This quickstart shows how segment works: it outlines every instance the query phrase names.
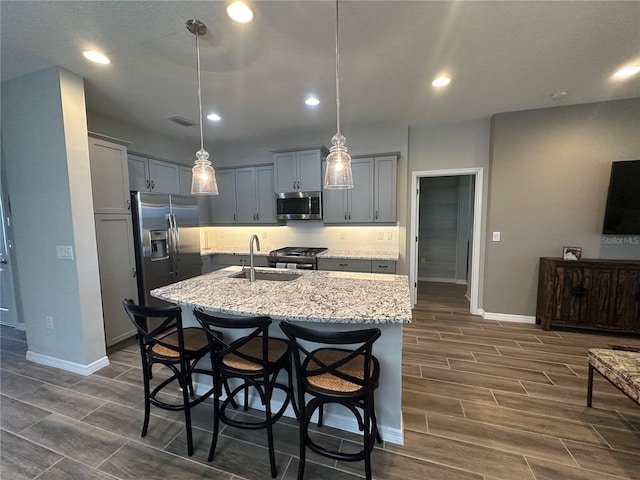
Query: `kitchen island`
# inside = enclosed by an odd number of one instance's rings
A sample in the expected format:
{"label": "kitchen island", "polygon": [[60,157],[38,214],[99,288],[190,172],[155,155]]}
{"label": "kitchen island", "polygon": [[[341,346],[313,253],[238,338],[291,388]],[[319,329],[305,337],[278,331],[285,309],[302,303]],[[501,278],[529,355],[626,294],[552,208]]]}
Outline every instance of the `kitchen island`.
{"label": "kitchen island", "polygon": [[[151,296],[182,306],[184,325],[198,325],[191,310],[198,308],[211,312],[236,315],[265,315],[274,319],[269,335],[285,337],[278,325],[279,321],[304,322],[309,328],[340,330],[378,327],[383,333],[374,346],[374,354],[379,359],[381,367],[380,385],[375,399],[379,430],[384,441],[403,444],[401,401],[402,324],[411,322],[411,307],[408,280],[407,276],[348,272],[256,268],[257,274],[292,275],[292,281],[258,280],[252,283],[244,278],[234,278],[243,268],[232,266],[217,271],[153,290]],[[356,432],[357,426],[351,414],[338,408],[333,411],[326,410],[324,420],[327,425]]]}

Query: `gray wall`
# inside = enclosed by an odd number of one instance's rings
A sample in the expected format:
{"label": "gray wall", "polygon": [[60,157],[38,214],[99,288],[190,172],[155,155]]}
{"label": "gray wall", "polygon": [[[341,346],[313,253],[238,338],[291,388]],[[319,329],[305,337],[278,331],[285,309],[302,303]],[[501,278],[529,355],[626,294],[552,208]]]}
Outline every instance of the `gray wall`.
{"label": "gray wall", "polygon": [[[80,77],[62,69],[52,68],[2,83],[2,144],[11,204],[20,297],[25,323],[29,352],[86,366],[105,356],[105,349],[89,164],[83,81]],[[56,257],[56,245],[73,246],[75,260],[61,260]],[[45,316],[53,316],[55,329],[46,329]]]}
{"label": "gray wall", "polygon": [[[609,102],[517,112],[494,115],[492,126],[492,146],[489,205],[486,238],[483,309],[487,312],[531,316],[535,315],[539,256],[561,257],[563,245],[583,247],[583,258],[599,258],[602,240],[601,234],[611,163],[616,160],[640,159],[640,98]],[[501,231],[501,242],[490,242],[492,231]],[[635,253],[628,258],[640,259],[640,244],[635,244]]]}

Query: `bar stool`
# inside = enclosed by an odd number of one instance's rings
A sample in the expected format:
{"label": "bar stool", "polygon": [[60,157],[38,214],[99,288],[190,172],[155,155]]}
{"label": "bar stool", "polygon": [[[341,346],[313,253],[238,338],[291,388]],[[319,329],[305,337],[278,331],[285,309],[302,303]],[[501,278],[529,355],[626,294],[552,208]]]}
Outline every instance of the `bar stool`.
{"label": "bar stool", "polygon": [[[266,428],[267,432],[270,464],[272,477],[276,477],[275,455],[272,426],[284,413],[292,397],[290,390],[292,379],[292,372],[290,356],[291,349],[288,340],[268,337],[268,330],[272,320],[268,317],[235,317],[231,318],[208,314],[194,309],[194,315],[203,327],[209,340],[209,348],[215,388],[214,393],[213,433],[208,462],[213,460],[216,447],[220,421],[234,427],[248,429],[259,429]],[[226,416],[226,409],[230,402],[235,409],[234,399],[239,393],[244,392],[244,410],[248,409],[248,392],[253,386],[265,408],[265,420],[256,422],[241,421]],[[216,328],[240,330],[249,330],[250,334],[231,341],[226,341],[216,335]],[[285,398],[279,410],[274,414],[271,409],[272,394],[274,389],[282,390],[285,394]],[[222,385],[227,385],[229,380],[234,378],[241,380],[240,384],[227,394],[226,398],[221,401]],[[287,371],[289,385],[277,384],[277,377],[282,370]]]}
{"label": "bar stool", "polygon": [[[188,456],[193,454],[193,446],[190,409],[209,398],[213,392],[214,388],[201,395],[196,396],[193,389],[192,374],[197,373],[211,375],[211,371],[196,368],[197,363],[209,352],[207,337],[202,328],[183,328],[182,323],[181,308],[177,306],[137,306],[132,299],[125,299],[122,305],[137,330],[142,364],[145,412],[141,436],[145,437],[148,429],[151,405],[171,411],[184,410]],[[170,403],[159,398],[162,392],[166,393],[165,388],[177,382],[182,392],[182,401],[178,403]],[[172,372],[171,376],[161,382],[151,390],[152,368],[156,364],[165,366]]]}
{"label": "bar stool", "polygon": [[[371,480],[371,461],[370,457],[375,441],[382,442],[378,432],[374,404],[374,391],[378,387],[380,369],[378,360],[372,355],[373,344],[381,335],[380,329],[374,328],[351,331],[333,331],[315,330],[281,321],[280,326],[292,344],[297,386],[297,404],[299,412],[300,434],[300,457],[297,480],[303,479],[307,447],[320,455],[339,460],[351,462],[364,460],[366,480]],[[342,405],[353,413],[363,434],[362,450],[356,453],[347,453],[331,450],[316,443],[309,435],[308,429],[313,413],[318,410],[320,427],[322,423],[323,406],[331,403]],[[350,349],[333,347],[349,345]]]}

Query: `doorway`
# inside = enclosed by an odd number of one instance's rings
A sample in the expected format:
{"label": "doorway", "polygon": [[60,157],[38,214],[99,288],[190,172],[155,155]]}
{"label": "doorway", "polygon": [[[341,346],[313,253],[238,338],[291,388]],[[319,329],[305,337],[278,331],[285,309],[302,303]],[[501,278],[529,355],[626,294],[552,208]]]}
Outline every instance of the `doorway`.
{"label": "doorway", "polygon": [[19,324],[16,306],[12,266],[12,256],[13,241],[10,233],[11,217],[9,209],[7,208],[9,204],[8,199],[5,195],[6,189],[5,181],[6,177],[6,173],[4,169],[4,160],[0,166],[2,180],[0,183],[0,285],[0,324],[24,329],[24,324]]}
{"label": "doorway", "polygon": [[412,191],[411,212],[410,273],[411,297],[414,307],[418,300],[418,288],[427,286],[426,282],[443,290],[459,293],[461,303],[471,314],[481,314],[478,308],[479,286],[481,214],[482,210],[483,172],[481,168],[412,172]]}

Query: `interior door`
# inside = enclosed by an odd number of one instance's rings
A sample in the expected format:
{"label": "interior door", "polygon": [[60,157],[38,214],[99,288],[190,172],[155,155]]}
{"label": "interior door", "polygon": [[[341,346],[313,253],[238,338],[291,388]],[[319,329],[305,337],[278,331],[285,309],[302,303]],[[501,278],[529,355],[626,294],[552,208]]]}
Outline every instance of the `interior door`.
{"label": "interior door", "polygon": [[0,184],[0,213],[1,217],[0,236],[0,324],[16,327],[18,323],[15,302],[15,296],[11,266],[10,250],[11,246],[11,240],[7,238],[7,228],[9,225],[10,217],[7,213],[4,206],[5,200],[2,192],[2,188]]}

